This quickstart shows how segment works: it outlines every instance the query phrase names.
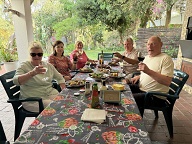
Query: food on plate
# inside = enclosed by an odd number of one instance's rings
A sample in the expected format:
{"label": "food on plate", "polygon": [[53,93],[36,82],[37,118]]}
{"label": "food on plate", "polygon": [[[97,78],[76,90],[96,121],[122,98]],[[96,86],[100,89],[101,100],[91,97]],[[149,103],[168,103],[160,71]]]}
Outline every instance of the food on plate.
{"label": "food on plate", "polygon": [[101,80],[101,78],[107,78],[109,76],[107,74],[101,73],[92,73],[88,75],[91,75],[89,76],[95,79],[96,80]]}
{"label": "food on plate", "polygon": [[108,73],[110,70],[109,69],[101,68],[97,70],[101,71],[100,72],[104,73]]}
{"label": "food on plate", "polygon": [[86,68],[82,68],[81,67],[80,72],[93,72],[93,70],[89,67],[84,67]]}
{"label": "food on plate", "polygon": [[98,65],[98,68],[103,68],[110,69],[110,66],[109,65],[101,64],[103,65]]}
{"label": "food on plate", "polygon": [[118,77],[118,72],[113,72],[115,73],[111,73],[110,76],[114,77]]}
{"label": "food on plate", "polygon": [[119,63],[117,63],[113,61],[112,61],[108,63],[108,65],[113,66],[119,66]]}
{"label": "food on plate", "polygon": [[110,77],[117,78],[121,78],[126,76],[127,75],[123,73],[113,72],[111,74],[110,72]]}
{"label": "food on plate", "polygon": [[121,84],[113,84],[112,86],[114,90],[121,90],[119,91],[124,90],[125,90],[125,86]]}
{"label": "food on plate", "polygon": [[90,62],[88,61],[84,64],[86,65],[90,65]]}
{"label": "food on plate", "polygon": [[73,86],[84,85],[85,84],[85,80],[72,80],[68,82],[68,85]]}
{"label": "food on plate", "polygon": [[91,72],[90,77],[95,78],[99,78],[103,77],[103,73],[92,73]]}

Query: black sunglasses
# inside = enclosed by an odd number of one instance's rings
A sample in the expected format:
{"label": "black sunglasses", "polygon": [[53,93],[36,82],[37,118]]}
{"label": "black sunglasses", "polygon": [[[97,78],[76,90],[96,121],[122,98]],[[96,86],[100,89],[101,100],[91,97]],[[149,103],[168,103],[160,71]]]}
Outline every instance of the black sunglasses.
{"label": "black sunglasses", "polygon": [[42,57],[43,55],[43,53],[30,53],[31,56],[34,57],[37,55],[37,56]]}

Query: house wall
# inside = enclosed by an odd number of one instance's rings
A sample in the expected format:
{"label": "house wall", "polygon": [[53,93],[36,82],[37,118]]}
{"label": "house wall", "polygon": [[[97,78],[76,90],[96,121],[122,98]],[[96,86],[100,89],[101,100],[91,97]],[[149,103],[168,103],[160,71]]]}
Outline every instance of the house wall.
{"label": "house wall", "polygon": [[[170,24],[182,24],[184,19],[184,13],[180,13],[182,14],[171,17],[171,21]],[[167,19],[163,18],[159,20],[155,20],[154,22],[156,25],[157,26],[164,26],[165,24],[165,20]],[[150,27],[154,27],[152,23],[150,21],[148,26]]]}
{"label": "house wall", "polygon": [[[192,16],[192,0],[187,0],[186,5],[186,10],[184,14],[184,19],[182,27],[181,38],[181,40],[185,40],[186,30],[188,19],[188,17]],[[177,69],[181,69],[182,65],[182,62],[189,62],[187,63],[192,65],[192,59],[184,58],[183,59],[180,47],[179,50],[177,60],[176,67]],[[192,87],[190,85],[186,84],[183,89],[189,93],[192,94]],[[188,74],[189,74],[189,79],[192,79],[192,74],[190,74],[190,71],[192,71],[191,69]],[[191,48],[191,52],[192,54],[192,50]],[[190,65],[189,68],[191,67]]]}

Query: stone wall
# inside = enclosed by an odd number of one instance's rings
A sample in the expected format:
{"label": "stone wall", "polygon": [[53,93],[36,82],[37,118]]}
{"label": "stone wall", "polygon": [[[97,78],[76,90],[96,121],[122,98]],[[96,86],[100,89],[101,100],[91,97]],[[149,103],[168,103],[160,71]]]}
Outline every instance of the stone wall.
{"label": "stone wall", "polygon": [[164,28],[150,28],[144,29],[146,28],[142,28],[138,30],[136,44],[136,48],[137,48],[144,53],[145,56],[147,53],[146,49],[146,45],[148,38],[154,35],[156,35],[160,37],[163,43],[162,52],[166,49],[172,47],[177,48],[178,50],[179,46],[179,42],[181,34],[181,28],[172,28],[168,29]]}

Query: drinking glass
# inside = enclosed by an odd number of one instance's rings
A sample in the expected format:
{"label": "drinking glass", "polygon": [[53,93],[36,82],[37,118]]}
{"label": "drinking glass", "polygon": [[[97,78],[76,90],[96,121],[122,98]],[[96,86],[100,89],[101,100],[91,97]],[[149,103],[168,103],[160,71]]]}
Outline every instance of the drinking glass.
{"label": "drinking glass", "polygon": [[141,63],[145,58],[140,51],[139,53],[138,51],[138,59]]}
{"label": "drinking glass", "polygon": [[45,68],[45,72],[43,73],[43,77],[42,80],[45,81],[46,81],[50,78],[46,75],[48,68],[48,66],[46,62],[42,62],[38,65],[42,65],[43,67],[44,70]]}

